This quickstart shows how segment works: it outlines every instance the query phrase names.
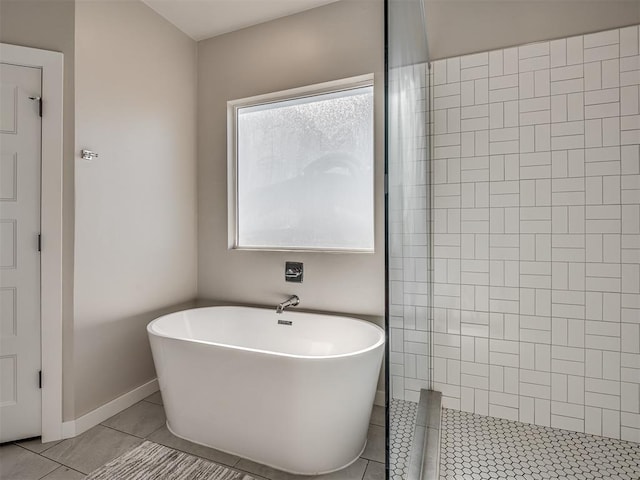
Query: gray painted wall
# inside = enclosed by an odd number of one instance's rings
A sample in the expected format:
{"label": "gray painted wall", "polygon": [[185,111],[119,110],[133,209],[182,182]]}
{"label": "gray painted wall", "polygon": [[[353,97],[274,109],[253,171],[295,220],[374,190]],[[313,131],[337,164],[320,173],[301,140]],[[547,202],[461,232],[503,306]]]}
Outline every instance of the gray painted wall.
{"label": "gray painted wall", "polygon": [[640,0],[424,0],[425,4],[427,30],[430,58],[432,60],[514,46],[539,41],[595,32],[640,23]]}
{"label": "gray painted wall", "polygon": [[[199,260],[198,297],[220,301],[273,306],[292,292],[301,296],[301,308],[382,317],[384,313],[383,119],[383,0],[367,1],[345,0],[333,4],[200,42],[198,53],[198,126],[199,132],[198,179]],[[375,209],[375,254],[353,254],[258,252],[229,250],[227,231],[227,148],[226,143],[227,101],[272,92],[358,75],[375,73],[375,158]],[[284,260],[303,261],[305,266],[304,284],[298,285],[284,282]]]}
{"label": "gray painted wall", "polygon": [[[169,305],[193,299],[196,293],[196,274],[195,121],[196,43],[141,2],[88,2],[33,0],[3,0],[0,4],[0,42],[63,52],[64,58],[63,275],[63,421],[72,420],[155,377],[145,330],[146,323]],[[83,163],[75,153],[86,146],[101,153],[101,162]]]}
{"label": "gray painted wall", "polygon": [[196,294],[196,43],[142,2],[76,2],[76,54],[75,77],[76,113],[76,149],[89,148],[99,153],[99,159],[92,161],[76,159],[74,333],[75,413],[80,416],[154,378],[155,374],[146,332],[146,324],[163,308],[194,299]]}

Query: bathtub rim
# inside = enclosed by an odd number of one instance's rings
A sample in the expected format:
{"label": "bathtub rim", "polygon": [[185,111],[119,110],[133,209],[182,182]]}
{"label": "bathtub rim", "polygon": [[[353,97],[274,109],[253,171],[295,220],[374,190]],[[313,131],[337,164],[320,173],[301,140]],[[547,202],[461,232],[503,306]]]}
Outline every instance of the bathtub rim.
{"label": "bathtub rim", "polygon": [[374,328],[380,336],[375,343],[364,348],[351,352],[332,355],[304,355],[287,353],[220,343],[164,334],[153,329],[153,324],[163,319],[174,315],[192,311],[209,309],[232,308],[270,311],[270,308],[233,305],[222,305],[218,306],[208,306],[191,308],[170,313],[163,315],[152,320],[146,326],[147,333],[154,336],[182,342],[196,343],[211,346],[255,353],[273,356],[307,360],[320,360],[344,358],[360,355],[375,350],[386,343],[384,329],[372,322],[365,320],[343,315],[333,315],[325,313],[301,312],[286,312],[295,315],[303,314],[308,315],[328,316],[343,319],[364,324],[369,328]]}

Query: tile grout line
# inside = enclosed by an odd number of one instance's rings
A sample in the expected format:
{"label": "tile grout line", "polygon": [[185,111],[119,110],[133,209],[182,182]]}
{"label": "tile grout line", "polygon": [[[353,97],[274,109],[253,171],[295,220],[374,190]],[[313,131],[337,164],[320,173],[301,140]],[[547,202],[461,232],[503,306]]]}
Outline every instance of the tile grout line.
{"label": "tile grout line", "polygon": [[[59,464],[56,468],[39,479],[40,480],[44,479],[48,476],[60,469],[62,468],[66,468],[81,475],[85,476],[87,475],[83,473],[78,470],[74,469],[71,467],[61,464]],[[45,458],[47,457],[42,457]]]}
{"label": "tile grout line", "polygon": [[[120,433],[135,437],[135,438],[144,440],[148,438],[147,437],[143,437],[121,430],[118,429],[114,427],[112,427],[103,423],[98,424],[98,425]],[[158,430],[163,427],[159,427],[159,428],[153,431],[150,435]],[[73,437],[76,438],[78,437]]]}

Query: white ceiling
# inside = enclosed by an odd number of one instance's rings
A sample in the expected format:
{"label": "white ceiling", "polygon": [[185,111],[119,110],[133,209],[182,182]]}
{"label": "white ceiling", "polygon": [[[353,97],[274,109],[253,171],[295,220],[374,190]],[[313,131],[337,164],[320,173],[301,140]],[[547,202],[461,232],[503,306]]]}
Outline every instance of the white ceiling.
{"label": "white ceiling", "polygon": [[141,0],[146,4],[185,33],[195,40],[200,40],[296,13],[334,2],[339,0]]}

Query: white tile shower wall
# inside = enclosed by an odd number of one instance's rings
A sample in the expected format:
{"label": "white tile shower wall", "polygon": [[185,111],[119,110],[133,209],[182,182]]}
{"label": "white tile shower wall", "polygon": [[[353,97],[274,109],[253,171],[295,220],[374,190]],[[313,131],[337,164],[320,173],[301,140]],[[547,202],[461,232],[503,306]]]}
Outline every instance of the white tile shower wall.
{"label": "white tile shower wall", "polygon": [[390,96],[389,109],[391,134],[389,148],[389,183],[390,313],[389,317],[390,337],[390,355],[389,362],[392,398],[418,402],[420,389],[429,387],[429,336],[428,332],[429,282],[429,217],[427,153],[427,73],[426,63],[395,68],[390,71]]}
{"label": "white tile shower wall", "polygon": [[432,169],[434,261],[434,326],[433,369],[434,388],[443,392],[444,406],[486,415],[640,442],[640,52],[639,27],[631,27],[438,61],[432,63],[433,151]]}

